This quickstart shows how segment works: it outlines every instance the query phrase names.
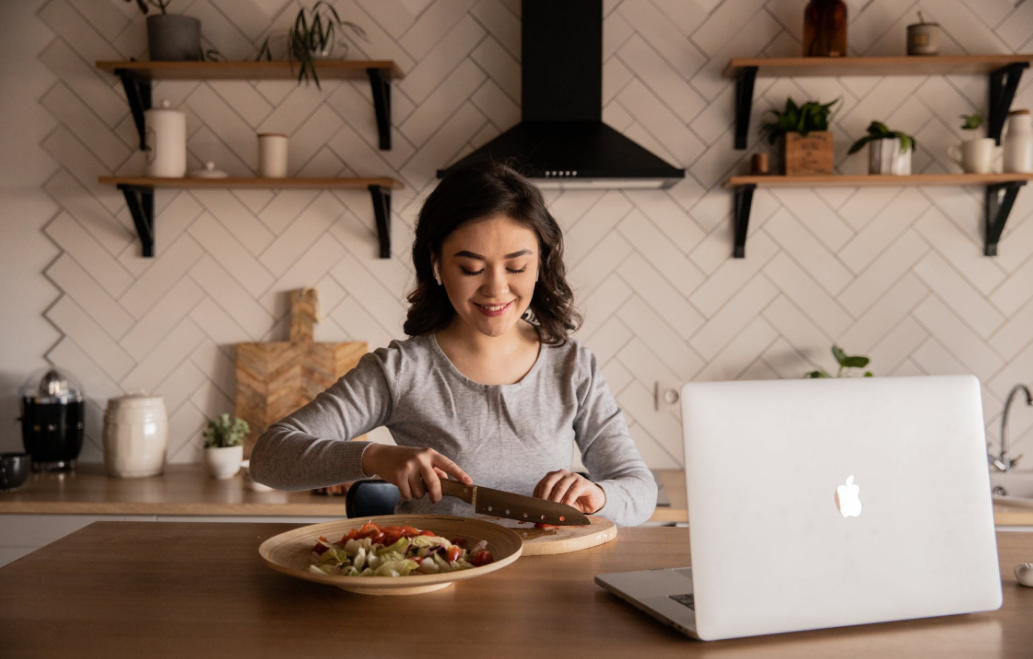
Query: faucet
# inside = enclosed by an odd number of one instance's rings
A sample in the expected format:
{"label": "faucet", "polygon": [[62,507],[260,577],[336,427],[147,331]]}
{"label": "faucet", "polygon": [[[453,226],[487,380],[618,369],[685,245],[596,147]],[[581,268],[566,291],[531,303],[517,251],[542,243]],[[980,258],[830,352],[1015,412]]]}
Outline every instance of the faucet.
{"label": "faucet", "polygon": [[1009,409],[1014,397],[1020,390],[1024,392],[1027,400],[1027,405],[1033,406],[1033,395],[1028,387],[1022,384],[1018,384],[1012,389],[1007,398],[1002,416],[1002,421],[1000,435],[1000,444],[1001,448],[999,456],[994,456],[988,452],[988,459],[991,465],[1000,472],[1010,472],[1014,467],[1022,456],[1021,454],[1013,459],[1007,455],[1007,440],[1006,431]]}

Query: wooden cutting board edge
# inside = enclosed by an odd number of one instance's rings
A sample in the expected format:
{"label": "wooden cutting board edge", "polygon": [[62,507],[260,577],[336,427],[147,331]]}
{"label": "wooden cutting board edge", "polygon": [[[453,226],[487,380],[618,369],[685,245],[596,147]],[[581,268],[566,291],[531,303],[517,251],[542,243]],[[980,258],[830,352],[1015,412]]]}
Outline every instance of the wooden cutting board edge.
{"label": "wooden cutting board edge", "polygon": [[[617,527],[612,521],[594,516],[588,516],[592,523],[589,527],[579,526],[557,527],[556,531],[530,528],[508,527],[517,532],[523,542],[523,556],[534,556],[560,554],[579,551],[602,545],[617,537]],[[530,533],[535,534],[535,537],[525,537]]]}

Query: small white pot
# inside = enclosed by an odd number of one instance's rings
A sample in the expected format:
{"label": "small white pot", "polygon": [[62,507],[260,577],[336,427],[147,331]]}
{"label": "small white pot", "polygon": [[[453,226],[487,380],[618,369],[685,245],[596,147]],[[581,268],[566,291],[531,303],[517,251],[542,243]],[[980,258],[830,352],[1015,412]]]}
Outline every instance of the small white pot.
{"label": "small white pot", "polygon": [[210,448],[204,448],[204,463],[209,475],[217,479],[228,479],[234,477],[239,470],[243,456],[243,445],[233,446],[234,447]]}
{"label": "small white pot", "polygon": [[910,175],[912,150],[902,151],[899,138],[885,138],[869,141],[869,173],[875,175]]}

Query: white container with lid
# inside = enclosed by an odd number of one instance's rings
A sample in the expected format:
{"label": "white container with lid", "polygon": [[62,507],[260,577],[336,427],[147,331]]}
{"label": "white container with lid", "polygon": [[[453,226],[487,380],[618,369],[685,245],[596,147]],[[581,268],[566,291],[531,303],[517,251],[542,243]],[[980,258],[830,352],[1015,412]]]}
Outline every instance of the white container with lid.
{"label": "white container with lid", "polygon": [[1003,172],[1026,173],[1033,173],[1033,117],[1028,109],[1020,109],[1009,112],[1008,121],[1008,130],[1003,142]]}
{"label": "white container with lid", "polygon": [[140,394],[132,394],[109,399],[104,415],[103,438],[106,471],[111,476],[126,478],[148,477],[161,474],[164,468],[168,436],[168,419],[163,397]]}
{"label": "white container with lid", "polygon": [[187,172],[186,142],[186,117],[184,111],[171,110],[169,100],[163,100],[159,108],[153,108],[145,111],[146,138],[146,158],[145,175],[152,177],[182,178]]}

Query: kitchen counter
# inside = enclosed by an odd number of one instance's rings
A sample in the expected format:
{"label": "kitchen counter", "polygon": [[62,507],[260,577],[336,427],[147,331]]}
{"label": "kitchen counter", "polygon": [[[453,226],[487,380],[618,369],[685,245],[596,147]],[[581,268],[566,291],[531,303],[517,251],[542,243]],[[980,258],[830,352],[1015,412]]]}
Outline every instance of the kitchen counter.
{"label": "kitchen counter", "polygon": [[[300,516],[344,517],[344,496],[317,495],[308,491],[296,492],[277,491],[260,493],[246,489],[241,473],[232,479],[219,481],[208,477],[200,465],[169,465],[162,476],[139,479],[107,478],[102,465],[86,464],[79,466],[75,472],[64,474],[33,474],[30,481],[17,492],[0,493],[0,514],[167,515],[226,516]],[[687,505],[683,470],[657,470],[657,474],[670,500],[670,506],[658,507],[650,520],[653,524],[687,522]],[[1033,508],[1014,508],[995,505],[995,521],[998,526],[1033,526]]]}
{"label": "kitchen counter", "polygon": [[0,643],[5,658],[38,657],[244,657],[327,656],[393,657],[415,652],[446,657],[463,656],[682,657],[938,657],[1028,658],[1033,648],[1033,590],[1019,586],[1012,575],[1013,564],[1033,558],[1033,534],[998,532],[1004,605],[993,612],[707,643],[691,640],[640,612],[593,584],[598,573],[689,565],[690,560],[688,528],[622,528],[615,541],[583,552],[523,558],[496,572],[423,595],[392,597],[355,595],[274,572],[261,562],[257,549],[261,542],[296,525],[246,522],[241,524],[104,522],[91,525],[0,569]]}

